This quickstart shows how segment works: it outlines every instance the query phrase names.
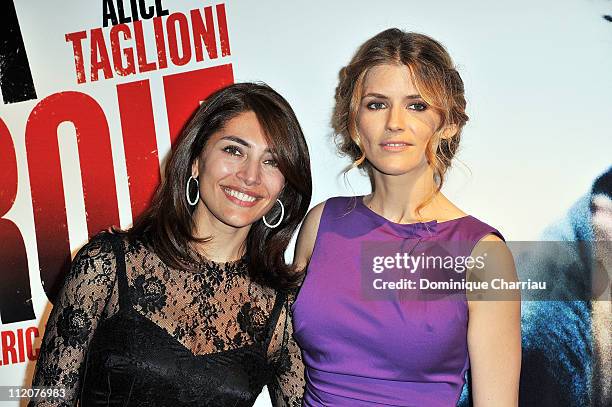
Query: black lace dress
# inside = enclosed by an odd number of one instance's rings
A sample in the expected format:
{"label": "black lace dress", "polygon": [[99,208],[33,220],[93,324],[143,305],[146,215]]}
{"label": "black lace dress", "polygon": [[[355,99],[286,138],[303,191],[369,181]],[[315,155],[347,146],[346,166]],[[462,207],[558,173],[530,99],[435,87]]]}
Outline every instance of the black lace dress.
{"label": "black lace dress", "polygon": [[102,234],[93,239],[79,251],[48,321],[33,382],[35,386],[66,387],[66,399],[30,401],[29,406],[136,406],[252,406],[263,387],[267,384],[274,406],[300,406],[304,382],[301,354],[293,339],[290,312],[291,297],[250,280],[244,261],[224,263],[205,262],[198,272],[173,269],[165,265],[156,254],[141,244],[130,242],[116,235]]}

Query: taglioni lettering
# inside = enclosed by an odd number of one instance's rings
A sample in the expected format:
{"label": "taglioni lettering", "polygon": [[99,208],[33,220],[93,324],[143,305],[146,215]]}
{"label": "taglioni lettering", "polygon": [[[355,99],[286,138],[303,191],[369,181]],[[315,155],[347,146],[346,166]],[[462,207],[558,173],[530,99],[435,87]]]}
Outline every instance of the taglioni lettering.
{"label": "taglioni lettering", "polygon": [[[105,1],[103,15],[104,27],[110,22],[114,25],[110,28],[95,28],[65,34],[66,42],[72,44],[77,83],[93,82],[102,79],[110,79],[116,76],[127,76],[167,68],[171,66],[182,66],[194,61],[213,60],[231,55],[224,3],[199,9],[191,10],[188,14],[181,12],[170,13],[162,7],[160,2],[143,12],[144,4],[132,11],[132,17],[125,17],[123,6],[116,9],[111,1]],[[154,42],[154,58],[149,58],[147,50],[147,42],[151,48]],[[137,15],[151,21],[144,24]],[[153,41],[144,40],[149,36]]]}

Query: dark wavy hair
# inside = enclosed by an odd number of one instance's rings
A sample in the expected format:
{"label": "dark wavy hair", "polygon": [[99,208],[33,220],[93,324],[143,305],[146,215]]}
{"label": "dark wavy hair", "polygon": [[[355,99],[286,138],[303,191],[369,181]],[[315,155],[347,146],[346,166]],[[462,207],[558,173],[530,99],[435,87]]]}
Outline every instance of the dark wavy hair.
{"label": "dark wavy hair", "polygon": [[[276,289],[286,289],[295,286],[298,277],[284,260],[284,253],[293,234],[307,212],[311,200],[312,186],[308,148],[300,125],[291,107],[283,97],[266,84],[256,83],[237,83],[215,92],[204,101],[193,116],[174,145],[165,170],[165,177],[156,191],[150,205],[134,223],[133,227],[127,232],[128,237],[141,240],[168,265],[175,268],[191,269],[202,260],[190,243],[208,242],[209,238],[199,238],[193,235],[194,223],[192,216],[194,208],[187,203],[185,190],[194,160],[201,154],[212,134],[223,128],[227,122],[241,113],[251,111],[255,113],[263,130],[268,143],[275,152],[278,167],[285,178],[285,186],[278,198],[285,204],[285,216],[280,226],[273,229],[266,227],[260,219],[252,225],[244,244],[249,274],[253,280]],[[268,217],[276,220],[280,214],[280,207],[275,204]]]}

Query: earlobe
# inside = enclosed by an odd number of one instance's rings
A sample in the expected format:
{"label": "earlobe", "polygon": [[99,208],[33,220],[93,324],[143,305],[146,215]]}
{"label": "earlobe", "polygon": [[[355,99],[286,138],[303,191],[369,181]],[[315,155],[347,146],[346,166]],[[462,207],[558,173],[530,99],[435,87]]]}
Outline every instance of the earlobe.
{"label": "earlobe", "polygon": [[194,178],[197,178],[199,175],[199,158],[196,158],[193,162],[192,164],[191,173]]}

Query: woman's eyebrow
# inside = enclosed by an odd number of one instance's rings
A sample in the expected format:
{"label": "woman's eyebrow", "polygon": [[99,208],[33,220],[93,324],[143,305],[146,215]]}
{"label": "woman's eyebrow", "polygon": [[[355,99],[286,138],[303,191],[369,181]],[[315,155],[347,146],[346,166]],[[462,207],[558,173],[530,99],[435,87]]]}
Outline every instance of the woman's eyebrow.
{"label": "woman's eyebrow", "polygon": [[241,138],[236,136],[226,136],[221,139],[235,142],[245,147],[250,148],[251,148],[251,146],[248,142]]}
{"label": "woman's eyebrow", "polygon": [[[388,96],[387,96],[383,94],[372,92],[370,92],[362,96],[362,99],[369,97],[372,97],[384,99],[388,99]],[[414,94],[410,95],[406,95],[405,99],[420,99],[422,98],[420,94]]]}
{"label": "woman's eyebrow", "polygon": [[[251,148],[253,146],[250,144],[245,140],[239,137],[229,135],[231,136],[226,136],[221,138],[221,140],[226,140],[235,142],[247,148]],[[264,151],[268,153],[275,154],[274,150],[268,147]]]}
{"label": "woman's eyebrow", "polygon": [[362,99],[369,97],[374,97],[383,99],[387,99],[388,97],[385,95],[378,93],[370,92],[362,96]]}

